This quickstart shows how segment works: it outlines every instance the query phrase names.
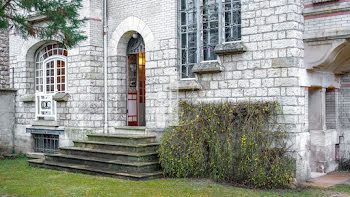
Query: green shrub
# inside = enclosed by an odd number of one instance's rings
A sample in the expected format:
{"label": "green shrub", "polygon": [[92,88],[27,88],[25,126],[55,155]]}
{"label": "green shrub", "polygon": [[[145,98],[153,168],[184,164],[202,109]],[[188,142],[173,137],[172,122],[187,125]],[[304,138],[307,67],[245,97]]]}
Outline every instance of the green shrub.
{"label": "green shrub", "polygon": [[219,182],[229,182],[247,185],[259,188],[279,188],[288,186],[291,182],[294,175],[294,170],[295,162],[292,158],[288,157],[287,136],[285,132],[281,126],[277,124],[278,107],[277,103],[270,102],[262,103],[252,103],[248,102],[235,104],[234,103],[216,104],[189,104],[184,102],[180,102],[180,109],[179,126],[168,128],[161,140],[160,157],[160,161],[166,176],[173,177],[188,177],[211,178]]}
{"label": "green shrub", "polygon": [[338,169],[341,171],[350,171],[350,159],[342,158],[340,159],[339,160],[339,164]]}

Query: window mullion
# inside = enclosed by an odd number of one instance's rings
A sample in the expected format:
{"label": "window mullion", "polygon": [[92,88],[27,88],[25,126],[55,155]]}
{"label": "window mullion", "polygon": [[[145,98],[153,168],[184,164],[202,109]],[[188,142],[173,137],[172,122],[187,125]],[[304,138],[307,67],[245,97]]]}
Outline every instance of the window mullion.
{"label": "window mullion", "polygon": [[219,39],[218,43],[221,44],[222,42],[223,34],[222,36],[223,32],[223,25],[224,27],[223,23],[222,8],[223,8],[222,4],[222,0],[217,0],[219,1],[218,4],[218,41]]}
{"label": "window mullion", "polygon": [[55,59],[54,62],[54,93],[58,92],[57,85],[57,62],[60,60]]}
{"label": "window mullion", "polygon": [[197,19],[197,63],[200,63],[201,61],[201,30],[202,32],[201,23],[201,18],[202,20],[201,13],[201,1],[203,0],[196,0],[197,7],[196,11]]}
{"label": "window mullion", "polygon": [[211,36],[212,24],[211,17],[210,19],[212,12],[211,14],[211,10],[209,2],[206,3],[208,3],[206,8],[207,10],[206,9],[207,18],[208,22],[207,20],[207,36],[208,34],[207,38],[206,43],[207,41],[207,47],[205,52],[207,56],[207,58],[210,58],[211,53],[210,52],[209,48],[211,45]]}
{"label": "window mullion", "polygon": [[43,89],[42,93],[46,93],[45,94],[47,93],[46,86],[46,82],[47,78],[46,80],[47,75],[47,71],[46,64],[48,63],[44,62],[42,63],[43,65],[42,64],[43,74],[43,82],[42,86],[43,84]]}
{"label": "window mullion", "polygon": [[186,76],[189,76],[189,52],[190,54],[189,49],[189,13],[190,15],[189,11],[189,8],[187,2],[186,5],[186,12],[185,10],[186,18],[186,46],[185,50],[186,56]]}
{"label": "window mullion", "polygon": [[231,14],[231,19],[230,23],[231,21],[230,27],[231,35],[230,33],[231,40],[236,40],[234,37],[234,28],[233,24],[234,18],[234,11],[233,13],[234,9],[234,2],[235,1],[231,0],[231,10],[230,8]]}
{"label": "window mullion", "polygon": [[67,84],[68,80],[68,62],[65,58],[64,62],[65,68],[64,66],[64,71],[65,75],[64,73],[65,80],[64,84],[65,82],[65,87],[64,92],[68,92],[68,82]]}

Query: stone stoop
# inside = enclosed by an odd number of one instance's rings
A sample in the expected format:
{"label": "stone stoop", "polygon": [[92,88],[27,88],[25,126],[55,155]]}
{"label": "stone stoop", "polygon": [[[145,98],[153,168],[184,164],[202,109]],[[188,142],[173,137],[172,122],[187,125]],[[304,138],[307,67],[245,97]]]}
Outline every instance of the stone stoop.
{"label": "stone stoop", "polygon": [[115,127],[114,129],[114,133],[118,134],[135,135],[147,135],[146,131],[146,127],[138,126],[122,126],[118,127]]}
{"label": "stone stoop", "polygon": [[72,172],[111,177],[133,180],[146,180],[164,177],[159,163],[158,153],[159,143],[156,143],[156,136],[134,135],[130,135],[120,134],[112,135],[90,134],[87,141],[74,141],[74,147],[60,147],[60,154],[45,154],[45,158],[29,160],[29,166],[38,167]]}

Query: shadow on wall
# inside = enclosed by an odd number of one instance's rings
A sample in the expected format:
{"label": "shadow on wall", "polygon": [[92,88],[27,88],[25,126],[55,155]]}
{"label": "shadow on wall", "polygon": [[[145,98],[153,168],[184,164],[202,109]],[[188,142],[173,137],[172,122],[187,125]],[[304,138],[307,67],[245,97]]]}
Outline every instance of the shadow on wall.
{"label": "shadow on wall", "polygon": [[0,89],[0,142],[0,156],[2,151],[3,152],[10,153],[10,152],[14,153],[14,136],[15,114],[15,100],[16,92],[15,90],[7,89]]}

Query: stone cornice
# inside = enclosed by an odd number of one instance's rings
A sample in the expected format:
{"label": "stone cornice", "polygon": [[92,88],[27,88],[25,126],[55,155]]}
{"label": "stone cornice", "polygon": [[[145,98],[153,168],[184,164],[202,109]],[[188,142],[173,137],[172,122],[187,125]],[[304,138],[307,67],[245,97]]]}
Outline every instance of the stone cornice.
{"label": "stone cornice", "polygon": [[304,17],[308,17],[324,15],[325,14],[332,14],[341,12],[345,12],[350,11],[350,2],[341,2],[343,3],[338,3],[330,5],[324,6],[313,7],[309,7],[304,9]]}
{"label": "stone cornice", "polygon": [[328,31],[323,31],[315,33],[308,33],[304,34],[303,38],[304,42],[312,42],[328,40],[345,39],[349,39],[350,37],[350,28],[342,28],[344,29],[340,29]]}

